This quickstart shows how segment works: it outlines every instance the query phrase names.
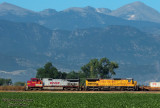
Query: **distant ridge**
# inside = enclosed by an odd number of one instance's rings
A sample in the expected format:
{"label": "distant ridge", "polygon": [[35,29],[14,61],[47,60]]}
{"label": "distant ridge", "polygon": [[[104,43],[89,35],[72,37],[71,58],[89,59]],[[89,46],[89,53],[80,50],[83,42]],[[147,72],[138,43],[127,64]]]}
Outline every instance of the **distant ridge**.
{"label": "distant ridge", "polygon": [[56,14],[58,12],[54,9],[46,9],[44,10],[39,12],[39,14],[46,16],[44,15],[49,16]]}
{"label": "distant ridge", "polygon": [[7,14],[12,14],[19,15],[23,15],[35,13],[36,12],[34,12],[30,10],[25,9],[15,5],[5,2],[4,2],[0,4],[0,16]]}
{"label": "distant ridge", "polygon": [[154,9],[148,6],[141,2],[137,1],[138,2],[134,2],[130,4],[128,4],[117,9],[111,12],[113,13],[109,14],[117,17],[119,17],[129,20],[134,20],[147,21],[156,22],[160,23],[160,13]]}

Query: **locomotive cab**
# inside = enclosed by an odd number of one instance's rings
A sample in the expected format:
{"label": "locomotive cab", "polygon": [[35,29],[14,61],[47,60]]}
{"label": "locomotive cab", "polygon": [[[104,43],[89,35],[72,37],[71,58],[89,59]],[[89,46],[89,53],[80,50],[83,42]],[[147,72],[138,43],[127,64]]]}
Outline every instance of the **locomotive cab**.
{"label": "locomotive cab", "polygon": [[41,90],[43,86],[43,83],[40,79],[36,78],[32,78],[30,79],[32,80],[28,81],[27,82],[26,90]]}
{"label": "locomotive cab", "polygon": [[129,84],[133,84],[135,87],[137,85],[137,81],[133,81],[135,80],[132,78],[127,78]]}
{"label": "locomotive cab", "polygon": [[42,84],[43,82],[37,78],[31,78],[31,82],[33,83]]}
{"label": "locomotive cab", "polygon": [[132,78],[128,78],[127,77],[128,83],[134,84],[134,80]]}

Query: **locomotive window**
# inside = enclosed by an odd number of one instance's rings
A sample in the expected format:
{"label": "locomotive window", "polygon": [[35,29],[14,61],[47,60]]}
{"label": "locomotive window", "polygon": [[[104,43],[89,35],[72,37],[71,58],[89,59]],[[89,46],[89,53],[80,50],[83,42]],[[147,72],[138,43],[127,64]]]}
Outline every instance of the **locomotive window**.
{"label": "locomotive window", "polygon": [[131,82],[131,79],[128,79],[128,82]]}
{"label": "locomotive window", "polygon": [[87,82],[97,82],[94,80],[90,80]]}
{"label": "locomotive window", "polygon": [[50,81],[53,79],[48,79]]}
{"label": "locomotive window", "polygon": [[32,79],[32,81],[38,81],[36,79]]}

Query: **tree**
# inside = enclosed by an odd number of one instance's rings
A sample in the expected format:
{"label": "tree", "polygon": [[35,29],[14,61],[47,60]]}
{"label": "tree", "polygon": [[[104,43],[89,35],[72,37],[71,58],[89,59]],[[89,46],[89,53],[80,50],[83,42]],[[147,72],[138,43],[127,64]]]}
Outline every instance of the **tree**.
{"label": "tree", "polygon": [[111,76],[116,74],[114,70],[114,69],[118,68],[118,64],[115,62],[109,61],[109,59],[105,58],[101,58],[99,62],[99,70],[98,68],[99,72],[98,74],[100,75],[100,78],[111,78]]}
{"label": "tree", "polygon": [[95,78],[97,77],[98,73],[99,62],[98,59],[91,59],[89,63],[85,65],[81,68],[82,70],[86,75],[86,77]]}
{"label": "tree", "polygon": [[12,84],[12,80],[10,79],[8,79],[0,78],[0,86],[5,85],[11,85]]}
{"label": "tree", "polygon": [[79,78],[79,74],[77,72],[73,71],[69,72],[67,75],[67,79],[78,79]]}
{"label": "tree", "polygon": [[37,78],[51,78],[58,79],[60,76],[60,72],[58,72],[57,68],[53,66],[51,62],[49,62],[45,64],[44,68],[41,68],[37,69],[36,79]]}
{"label": "tree", "polygon": [[65,72],[59,72],[60,76],[59,78],[62,79],[66,79],[67,75],[67,73]]}
{"label": "tree", "polygon": [[114,69],[118,68],[118,64],[115,62],[110,62],[109,59],[105,58],[101,58],[98,62],[98,59],[91,59],[89,63],[81,67],[82,72],[84,73],[86,78],[99,78],[97,77],[104,78],[110,78],[111,76],[116,74],[114,70]]}

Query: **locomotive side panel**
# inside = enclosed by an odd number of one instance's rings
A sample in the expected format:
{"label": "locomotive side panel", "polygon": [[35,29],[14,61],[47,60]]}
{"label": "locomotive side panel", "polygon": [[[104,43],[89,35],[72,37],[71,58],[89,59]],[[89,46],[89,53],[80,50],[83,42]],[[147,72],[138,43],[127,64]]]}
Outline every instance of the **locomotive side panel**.
{"label": "locomotive side panel", "polygon": [[57,86],[67,86],[68,82],[67,80],[59,79],[54,79],[48,78],[44,78],[42,79],[44,86],[50,86],[48,87]]}
{"label": "locomotive side panel", "polygon": [[78,90],[79,88],[79,79],[57,79],[47,78],[43,78],[42,80],[44,85],[42,86],[44,86],[43,89],[47,89],[52,90],[52,89],[67,90],[72,90],[70,89],[76,90],[74,89]]}

